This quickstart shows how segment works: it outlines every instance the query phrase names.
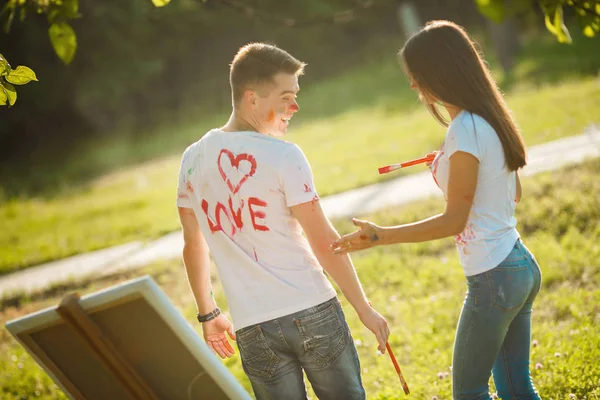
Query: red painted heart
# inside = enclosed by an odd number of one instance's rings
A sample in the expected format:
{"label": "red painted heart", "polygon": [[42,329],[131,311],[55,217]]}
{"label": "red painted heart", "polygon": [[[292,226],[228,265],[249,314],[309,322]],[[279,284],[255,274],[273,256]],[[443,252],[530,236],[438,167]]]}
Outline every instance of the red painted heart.
{"label": "red painted heart", "polygon": [[[253,176],[256,171],[256,160],[252,155],[245,153],[240,154],[236,156],[230,151],[226,149],[222,149],[217,160],[219,172],[233,194],[237,193],[242,185],[244,184],[249,177]],[[250,163],[250,171],[237,178],[237,183],[231,182],[236,180],[235,177],[229,177],[222,167],[221,159],[224,154],[228,157],[231,167],[236,169],[240,174],[239,167],[241,162],[244,161]]]}

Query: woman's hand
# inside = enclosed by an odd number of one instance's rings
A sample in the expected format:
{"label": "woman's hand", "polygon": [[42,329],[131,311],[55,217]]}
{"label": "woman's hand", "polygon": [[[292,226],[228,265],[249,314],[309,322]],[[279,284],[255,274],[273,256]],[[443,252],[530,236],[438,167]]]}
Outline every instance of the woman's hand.
{"label": "woman's hand", "polygon": [[360,228],[357,232],[345,235],[334,242],[331,246],[335,254],[344,254],[355,251],[370,248],[380,244],[382,228],[370,222],[356,219],[353,219],[353,223]]}
{"label": "woman's hand", "polygon": [[434,158],[436,157],[439,152],[439,151],[436,150],[426,154],[426,157],[430,157],[432,161],[430,161],[426,162],[426,166],[430,167],[432,163]]}

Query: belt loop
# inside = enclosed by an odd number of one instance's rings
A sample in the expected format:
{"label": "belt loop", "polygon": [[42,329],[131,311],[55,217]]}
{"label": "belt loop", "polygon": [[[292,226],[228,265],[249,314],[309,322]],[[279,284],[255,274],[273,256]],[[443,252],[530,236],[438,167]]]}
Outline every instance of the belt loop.
{"label": "belt loop", "polygon": [[516,242],[515,245],[516,248],[518,248],[521,255],[525,257],[527,255],[527,251],[525,250],[524,245],[520,237],[519,237]]}

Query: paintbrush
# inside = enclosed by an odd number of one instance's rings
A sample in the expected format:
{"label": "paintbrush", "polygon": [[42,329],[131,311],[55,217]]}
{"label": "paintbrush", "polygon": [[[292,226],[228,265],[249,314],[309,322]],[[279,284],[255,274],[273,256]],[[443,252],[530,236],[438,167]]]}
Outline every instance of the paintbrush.
{"label": "paintbrush", "polygon": [[393,164],[386,166],[378,168],[379,174],[388,173],[399,169],[419,164],[433,161],[436,155],[432,155],[401,163]]}

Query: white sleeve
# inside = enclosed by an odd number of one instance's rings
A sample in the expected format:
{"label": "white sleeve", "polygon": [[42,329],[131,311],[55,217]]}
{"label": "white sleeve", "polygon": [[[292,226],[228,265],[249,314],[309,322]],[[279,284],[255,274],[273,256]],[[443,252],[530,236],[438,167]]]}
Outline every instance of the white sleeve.
{"label": "white sleeve", "polygon": [[183,154],[180,167],[179,174],[178,184],[177,189],[177,199],[176,203],[178,207],[187,208],[192,208],[193,190],[191,187],[191,183],[189,180],[190,174],[188,174],[188,171],[191,167],[189,158],[190,148],[188,148]]}
{"label": "white sleeve", "polygon": [[445,148],[449,159],[455,152],[460,151],[471,154],[481,162],[481,153],[478,147],[477,132],[476,126],[477,120],[467,113],[468,114],[460,116],[461,120],[454,121],[450,125],[445,143]]}
{"label": "white sleeve", "polygon": [[282,184],[287,206],[290,207],[299,204],[305,203],[319,198],[314,185],[313,176],[309,163],[301,149],[296,144],[289,146],[283,157],[283,164],[280,171],[280,180]]}

